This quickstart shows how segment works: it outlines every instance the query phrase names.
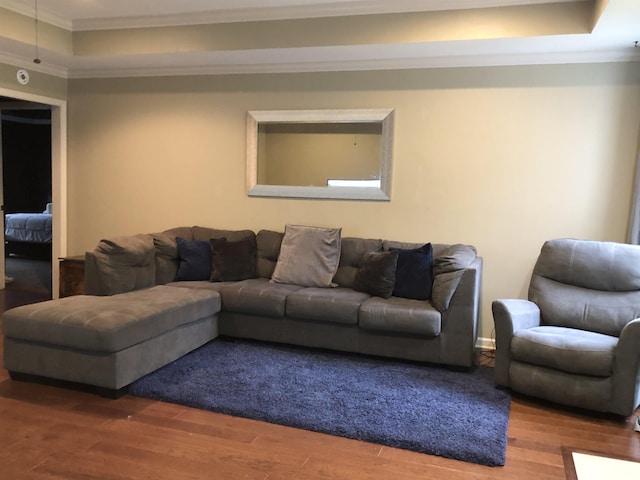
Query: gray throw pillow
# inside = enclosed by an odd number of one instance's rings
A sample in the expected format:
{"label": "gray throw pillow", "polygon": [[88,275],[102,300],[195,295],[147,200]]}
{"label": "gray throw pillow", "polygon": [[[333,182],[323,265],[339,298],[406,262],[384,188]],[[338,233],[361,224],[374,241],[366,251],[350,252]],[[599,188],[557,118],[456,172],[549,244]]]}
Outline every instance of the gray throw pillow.
{"label": "gray throw pillow", "polygon": [[341,248],[341,228],[328,228],[293,225],[286,225],[278,259],[271,280],[278,283],[292,284],[310,287],[329,287],[338,268]]}

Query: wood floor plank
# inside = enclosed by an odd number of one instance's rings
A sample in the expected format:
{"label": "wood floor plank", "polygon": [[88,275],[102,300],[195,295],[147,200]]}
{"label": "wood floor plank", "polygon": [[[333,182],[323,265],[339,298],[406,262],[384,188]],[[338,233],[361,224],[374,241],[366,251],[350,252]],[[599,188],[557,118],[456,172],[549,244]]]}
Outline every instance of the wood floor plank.
{"label": "wood floor plank", "polygon": [[171,480],[176,479],[206,478],[214,472],[220,478],[241,478],[249,480],[265,480],[269,474],[263,471],[269,468],[264,466],[261,460],[253,458],[248,461],[239,456],[222,454],[214,449],[200,455],[193,455],[167,454],[162,448],[156,449],[150,444],[139,444],[137,447],[106,441],[94,445],[87,453],[91,460],[117,463],[119,470],[123,472],[137,472],[140,465],[147,472],[145,478],[155,478]]}
{"label": "wood floor plank", "polygon": [[306,461],[308,454],[298,449],[290,450],[282,449],[272,446],[257,446],[249,442],[239,441],[228,436],[221,437],[211,433],[196,433],[186,430],[175,431],[169,428],[153,426],[142,426],[134,420],[130,421],[117,420],[106,426],[105,435],[109,438],[100,444],[115,444],[129,448],[136,448],[141,445],[148,451],[167,456],[185,459],[198,460],[202,458],[213,458],[231,463],[237,463],[251,465],[259,464],[266,468],[271,467],[275,464],[293,467],[299,467]]}
{"label": "wood floor plank", "polygon": [[264,433],[254,441],[254,445],[275,446],[282,448],[293,448],[305,451],[312,452],[321,453],[328,456],[340,455],[345,453],[349,455],[365,455],[369,457],[377,457],[382,449],[382,446],[366,442],[332,436],[319,433],[315,433],[289,427],[279,427],[272,430],[268,433]]}

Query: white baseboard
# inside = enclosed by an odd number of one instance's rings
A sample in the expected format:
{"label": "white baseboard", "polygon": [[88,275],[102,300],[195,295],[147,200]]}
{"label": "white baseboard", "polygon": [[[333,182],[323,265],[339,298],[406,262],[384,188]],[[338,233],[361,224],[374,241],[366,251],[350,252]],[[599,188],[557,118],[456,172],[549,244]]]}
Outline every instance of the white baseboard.
{"label": "white baseboard", "polygon": [[495,350],[495,341],[493,338],[479,337],[477,340],[476,344],[476,348],[478,349],[485,350]]}

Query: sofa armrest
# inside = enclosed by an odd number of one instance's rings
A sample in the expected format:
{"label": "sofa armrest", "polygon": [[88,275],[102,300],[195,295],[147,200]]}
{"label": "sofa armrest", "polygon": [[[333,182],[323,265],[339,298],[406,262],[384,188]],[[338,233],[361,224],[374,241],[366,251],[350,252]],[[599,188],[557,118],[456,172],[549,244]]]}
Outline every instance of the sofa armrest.
{"label": "sofa armrest", "polygon": [[495,367],[494,372],[496,385],[509,386],[509,369],[511,361],[510,347],[512,338],[515,332],[521,329],[532,328],[540,325],[541,320],[539,307],[534,303],[530,301],[522,299],[505,299],[493,301],[492,306],[495,328],[496,349],[495,356]]}
{"label": "sofa armrest", "polygon": [[628,323],[622,330],[614,355],[612,397],[611,402],[610,411],[626,416],[630,415],[640,402],[640,318]]}
{"label": "sofa armrest", "polygon": [[462,271],[461,278],[454,291],[447,309],[441,312],[442,317],[440,339],[442,343],[441,348],[442,363],[447,363],[461,365],[460,358],[465,357],[464,365],[470,366],[474,364],[475,358],[475,347],[477,339],[479,324],[480,305],[483,265],[483,257],[476,257],[470,265]]}

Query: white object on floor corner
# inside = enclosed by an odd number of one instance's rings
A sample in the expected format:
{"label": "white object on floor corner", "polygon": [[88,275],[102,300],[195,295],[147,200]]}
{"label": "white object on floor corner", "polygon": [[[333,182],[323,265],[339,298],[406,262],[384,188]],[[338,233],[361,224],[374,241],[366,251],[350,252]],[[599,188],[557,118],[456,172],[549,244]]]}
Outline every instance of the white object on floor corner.
{"label": "white object on floor corner", "polygon": [[634,424],[634,429],[636,432],[640,432],[640,416],[636,417],[635,426]]}

